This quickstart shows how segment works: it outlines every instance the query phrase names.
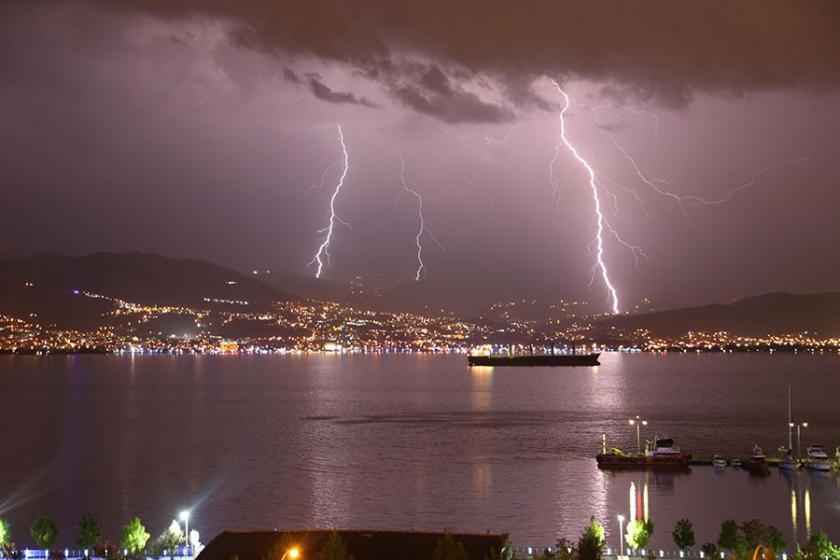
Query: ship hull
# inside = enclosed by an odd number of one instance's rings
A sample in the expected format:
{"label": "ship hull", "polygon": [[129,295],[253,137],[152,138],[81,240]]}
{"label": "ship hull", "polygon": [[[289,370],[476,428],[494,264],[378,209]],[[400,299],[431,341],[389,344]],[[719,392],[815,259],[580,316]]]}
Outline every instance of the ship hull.
{"label": "ship hull", "polygon": [[666,456],[649,456],[606,454],[600,454],[595,457],[599,468],[607,470],[653,469],[660,470],[689,470],[689,464],[691,459],[691,455],[682,453]]}
{"label": "ship hull", "polygon": [[505,356],[468,356],[468,363],[472,366],[512,366],[523,367],[546,366],[595,366],[600,365],[598,359],[601,353],[591,353],[589,354],[560,354]]}

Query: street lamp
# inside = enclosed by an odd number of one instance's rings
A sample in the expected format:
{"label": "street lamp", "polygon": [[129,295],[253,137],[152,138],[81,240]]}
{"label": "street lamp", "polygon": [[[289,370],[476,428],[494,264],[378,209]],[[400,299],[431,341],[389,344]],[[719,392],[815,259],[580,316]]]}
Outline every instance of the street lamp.
{"label": "street lamp", "polygon": [[179,517],[185,524],[185,540],[187,548],[188,553],[190,552],[189,531],[189,526],[190,510],[184,510],[180,512]]}
{"label": "street lamp", "polygon": [[620,542],[619,557],[623,556],[624,550],[624,543],[623,524],[625,519],[623,515],[619,514],[618,519],[620,527]]}
{"label": "street lamp", "polygon": [[796,427],[797,433],[797,458],[801,458],[801,428],[808,428],[808,422],[794,423],[792,422],[788,425],[792,428]]}
{"label": "street lamp", "polygon": [[294,548],[287,549],[284,553],[280,560],[285,560],[287,556],[292,560],[295,560],[300,557],[300,550],[296,547],[292,547]]}
{"label": "street lamp", "polygon": [[637,445],[637,453],[641,455],[640,436],[640,426],[647,426],[647,421],[642,419],[637,415],[636,417],[629,420],[629,424],[636,427]]}

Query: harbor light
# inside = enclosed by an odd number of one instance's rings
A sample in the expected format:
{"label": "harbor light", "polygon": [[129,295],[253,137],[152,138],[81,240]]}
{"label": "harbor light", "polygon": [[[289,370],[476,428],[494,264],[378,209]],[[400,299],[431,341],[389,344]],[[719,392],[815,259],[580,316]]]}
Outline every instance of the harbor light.
{"label": "harbor light", "polygon": [[300,551],[298,547],[294,547],[289,549],[285,552],[281,558],[281,560],[285,560],[287,557],[294,560],[300,557]]}
{"label": "harbor light", "polygon": [[179,517],[185,524],[184,539],[189,553],[190,542],[189,541],[189,526],[190,510],[184,510],[180,512]]}
{"label": "harbor light", "polygon": [[623,541],[624,537],[623,528],[623,524],[625,519],[624,515],[620,514],[617,517],[619,522],[620,528],[619,532],[620,542],[619,553],[624,552],[624,543]]}
{"label": "harbor light", "polygon": [[648,422],[642,419],[638,415],[629,420],[629,425],[636,427],[637,445],[637,453],[641,454],[640,437],[640,430],[641,426],[646,426]]}

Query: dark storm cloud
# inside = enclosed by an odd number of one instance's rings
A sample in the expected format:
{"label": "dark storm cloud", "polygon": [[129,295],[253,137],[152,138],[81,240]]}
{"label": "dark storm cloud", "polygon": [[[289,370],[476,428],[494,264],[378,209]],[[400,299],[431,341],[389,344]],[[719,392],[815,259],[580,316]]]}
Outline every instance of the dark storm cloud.
{"label": "dark storm cloud", "polygon": [[383,82],[386,90],[411,107],[452,122],[478,119],[498,120],[501,112],[480,107],[471,96],[454,87],[431,98],[427,95],[431,84],[403,83],[417,60],[434,63],[447,74],[468,77],[488,76],[497,82],[511,103],[521,106],[546,105],[528,89],[531,82],[545,73],[557,78],[585,78],[610,84],[606,90],[681,108],[691,101],[696,90],[732,93],[771,88],[836,88],[840,83],[840,35],[835,31],[840,19],[840,3],[826,0],[805,3],[761,0],[689,2],[662,0],[560,2],[555,0],[512,2],[508,0],[430,0],[423,2],[394,2],[390,0],[365,0],[349,3],[339,0],[302,0],[277,3],[269,0],[170,1],[166,0],[109,0],[102,5],[145,11],[167,17],[210,15],[240,23],[239,40],[268,52],[341,62]]}
{"label": "dark storm cloud", "polygon": [[307,73],[303,76],[299,75],[291,69],[287,68],[283,70],[283,77],[288,81],[295,84],[306,84],[309,89],[314,96],[319,99],[327,102],[340,104],[344,103],[349,104],[359,105],[370,108],[379,108],[377,104],[366,98],[361,96],[357,96],[353,93],[334,90],[325,84],[321,75],[314,72]]}
{"label": "dark storm cloud", "polygon": [[319,75],[315,74],[310,74],[307,76],[309,89],[316,98],[333,103],[346,103],[360,105],[371,108],[375,108],[378,106],[368,99],[349,92],[335,91],[322,82]]}
{"label": "dark storm cloud", "polygon": [[389,92],[403,104],[418,112],[438,118],[448,123],[473,122],[503,122],[511,120],[515,116],[510,109],[484,101],[476,93],[468,91],[456,84],[436,65],[414,65],[417,78],[407,83],[391,84]]}

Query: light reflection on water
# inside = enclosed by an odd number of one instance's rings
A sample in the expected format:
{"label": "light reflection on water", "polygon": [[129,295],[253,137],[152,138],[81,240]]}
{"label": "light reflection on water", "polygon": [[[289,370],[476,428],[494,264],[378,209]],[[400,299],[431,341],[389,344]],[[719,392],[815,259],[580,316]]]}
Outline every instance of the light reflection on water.
{"label": "light reflection on water", "polygon": [[[321,356],[167,357],[94,357],[0,358],[0,425],[25,427],[6,431],[5,448],[19,450],[0,476],[0,502],[15,505],[2,513],[19,529],[43,512],[59,520],[60,540],[74,533],[80,514],[98,513],[106,535],[115,536],[129,515],[141,515],[153,533],[160,533],[179,509],[194,504],[193,522],[206,538],[224,529],[324,526],[509,531],[515,543],[544,546],[563,536],[575,539],[591,514],[605,522],[613,548],[618,544],[617,515],[649,515],[655,526],[652,547],[672,547],[670,533],[677,518],[692,519],[699,544],[716,540],[722,520],[758,517],[784,531],[789,541],[803,542],[811,531],[824,530],[840,540],[840,485],[836,476],[804,472],[755,478],[740,470],[697,467],[690,473],[599,472],[593,459],[606,433],[607,445],[635,449],[635,434],[626,421],[637,414],[650,421],[641,436],[672,435],[680,446],[695,453],[746,454],[755,442],[770,451],[785,441],[787,384],[793,387],[795,415],[810,421],[807,436],[832,448],[840,443],[840,412],[836,406],[838,356],[605,355],[598,368],[467,368],[463,356]],[[37,471],[41,490],[21,491]],[[16,531],[16,540],[28,545],[26,531]]]}

